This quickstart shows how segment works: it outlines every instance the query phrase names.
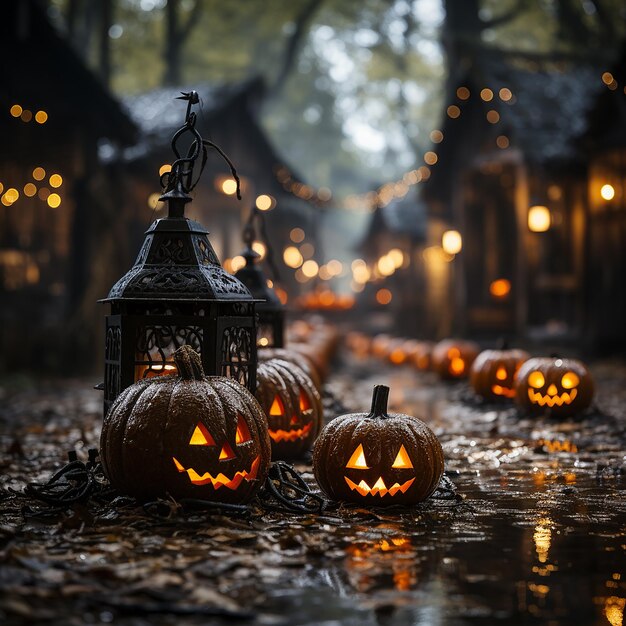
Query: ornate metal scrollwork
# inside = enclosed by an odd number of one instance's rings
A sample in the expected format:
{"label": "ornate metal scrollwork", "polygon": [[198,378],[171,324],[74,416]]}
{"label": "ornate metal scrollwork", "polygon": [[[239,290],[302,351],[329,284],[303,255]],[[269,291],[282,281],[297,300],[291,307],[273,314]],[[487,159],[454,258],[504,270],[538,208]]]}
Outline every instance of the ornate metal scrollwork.
{"label": "ornate metal scrollwork", "polygon": [[147,371],[156,366],[164,366],[166,362],[171,362],[173,352],[183,345],[189,345],[198,352],[202,353],[202,328],[198,326],[151,325],[142,327],[137,331],[136,354],[135,359],[137,363],[148,365]]}
{"label": "ornate metal scrollwork", "polygon": [[222,375],[230,377],[247,387],[249,372],[249,363],[248,359],[251,352],[251,332],[249,328],[237,327],[229,327],[224,330],[222,338]]}

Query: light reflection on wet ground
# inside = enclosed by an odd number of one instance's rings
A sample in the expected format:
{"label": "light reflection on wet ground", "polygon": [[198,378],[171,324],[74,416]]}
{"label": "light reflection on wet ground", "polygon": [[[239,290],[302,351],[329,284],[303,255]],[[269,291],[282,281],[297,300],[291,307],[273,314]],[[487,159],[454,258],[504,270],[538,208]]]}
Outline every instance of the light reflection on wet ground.
{"label": "light reflection on wet ground", "polygon": [[[335,379],[335,391],[348,398],[362,398],[361,410],[374,383],[390,384],[392,410],[416,415],[428,421],[443,442],[447,472],[464,498],[462,506],[394,518],[392,514],[377,511],[381,519],[335,531],[335,543],[343,535],[343,557],[309,575],[308,593],[316,594],[326,607],[333,606],[332,618],[343,624],[443,625],[546,624],[553,626],[623,626],[625,605],[626,493],[618,468],[624,465],[624,421],[599,414],[567,421],[520,417],[512,407],[480,406],[468,396],[464,384],[444,385],[428,374],[417,374],[408,368],[373,374],[368,363],[361,363],[360,381]],[[322,623],[326,617],[311,621],[298,595],[294,613],[304,617],[291,623]]]}

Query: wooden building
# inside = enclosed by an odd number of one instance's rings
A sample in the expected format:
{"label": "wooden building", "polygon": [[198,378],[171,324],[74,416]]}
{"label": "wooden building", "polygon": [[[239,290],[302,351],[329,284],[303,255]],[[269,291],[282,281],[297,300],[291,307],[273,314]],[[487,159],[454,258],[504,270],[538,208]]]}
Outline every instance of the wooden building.
{"label": "wooden building", "polygon": [[[355,247],[355,251],[367,264],[374,276],[357,297],[357,306],[375,313],[367,317],[368,328],[363,329],[373,332],[388,330],[391,325],[397,335],[418,336],[430,336],[432,332],[424,305],[429,300],[425,296],[425,291],[428,287],[422,261],[427,230],[427,219],[426,208],[413,187],[403,198],[393,200],[384,206],[378,206],[372,214],[366,233],[360,243]],[[379,262],[392,251],[391,258],[382,261],[382,273],[378,268]],[[380,289],[389,290],[389,295],[378,296]],[[396,266],[391,270],[392,260]],[[390,302],[385,301],[390,296]]]}
{"label": "wooden building", "polygon": [[[429,209],[429,242],[436,245],[446,228],[458,229],[463,235],[463,251],[447,263],[447,275],[452,284],[453,321],[441,334],[466,333],[481,336],[508,335],[561,342],[578,341],[585,335],[587,269],[586,246],[588,227],[587,175],[588,157],[577,141],[588,126],[588,113],[602,84],[598,67],[541,63],[518,59],[489,57],[468,67],[452,90],[442,125],[443,140],[436,147],[437,161],[423,190]],[[547,229],[528,221],[544,215],[549,221]],[[430,308],[440,308],[441,302],[428,304]],[[546,207],[532,211],[533,206]]]}
{"label": "wooden building", "polygon": [[0,158],[0,370],[12,371],[24,367],[72,372],[75,366],[96,363],[94,353],[100,353],[101,312],[95,303],[97,295],[90,290],[95,275],[104,274],[103,281],[114,278],[106,259],[114,258],[124,245],[120,239],[103,240],[103,234],[113,231],[117,205],[116,190],[98,157],[98,145],[105,139],[115,145],[128,145],[136,140],[136,127],[115,100],[49,23],[40,3],[29,0],[10,0],[4,3],[0,24],[0,54],[3,60],[2,87],[0,91],[0,135],[3,141]]}

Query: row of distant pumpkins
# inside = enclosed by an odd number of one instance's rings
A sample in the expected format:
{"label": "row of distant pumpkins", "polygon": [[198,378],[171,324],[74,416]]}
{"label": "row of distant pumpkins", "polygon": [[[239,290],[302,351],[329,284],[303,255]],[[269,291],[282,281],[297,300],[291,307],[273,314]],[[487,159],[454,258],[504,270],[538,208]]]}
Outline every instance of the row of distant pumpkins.
{"label": "row of distant pumpkins", "polygon": [[177,375],[141,380],[123,391],[105,417],[101,437],[101,459],[105,473],[114,487],[141,500],[168,495],[178,499],[201,499],[219,503],[247,503],[265,482],[271,460],[301,458],[313,445],[313,470],[320,487],[331,499],[365,504],[412,504],[427,498],[438,485],[445,468],[442,447],[433,432],[418,417],[387,413],[388,386],[375,386],[370,412],[338,416],[320,431],[323,419],[320,389],[339,336],[332,327],[291,325],[289,349],[259,350],[256,396],[231,378],[204,376],[200,356],[187,345],[174,353]]}
{"label": "row of distant pumpkins", "polygon": [[458,339],[446,339],[437,343],[408,339],[395,338],[384,334],[378,335],[372,339],[362,333],[350,333],[347,338],[348,345],[357,355],[377,357],[398,365],[409,364],[420,370],[432,370],[445,380],[469,378],[469,383],[476,394],[488,401],[499,401],[514,400],[527,414],[548,413],[560,417],[571,417],[587,409],[593,400],[594,386],[590,372],[580,360],[550,356],[531,357],[525,350],[506,348],[481,350],[476,342]]}

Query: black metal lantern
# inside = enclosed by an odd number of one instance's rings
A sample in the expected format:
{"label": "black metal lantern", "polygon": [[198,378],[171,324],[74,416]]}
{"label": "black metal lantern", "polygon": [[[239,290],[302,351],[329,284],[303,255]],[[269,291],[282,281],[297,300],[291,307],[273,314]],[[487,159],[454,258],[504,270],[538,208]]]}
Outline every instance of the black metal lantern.
{"label": "black metal lantern", "polygon": [[[261,215],[256,208],[253,208],[243,233],[243,238],[246,248],[241,254],[245,261],[245,266],[236,272],[235,276],[248,288],[255,299],[261,301],[256,305],[257,319],[257,347],[268,347],[283,348],[284,342],[285,308],[273,289],[269,284],[268,280],[259,263],[260,255],[251,248],[256,236],[253,224],[255,217],[260,219]],[[271,255],[271,248],[266,236],[265,241],[268,256]]]}
{"label": "black metal lantern", "polygon": [[[190,345],[201,354],[204,370],[209,375],[220,375],[232,377],[254,391],[256,386],[256,341],[255,300],[248,289],[238,280],[223,269],[202,226],[184,216],[185,205],[192,200],[188,194],[194,187],[193,170],[198,158],[202,154],[201,172],[207,157],[207,146],[215,148],[228,162],[235,178],[239,182],[234,167],[218,147],[201,137],[195,127],[196,117],[190,107],[198,102],[197,93],[182,94],[188,105],[185,125],[173,136],[172,147],[177,159],[172,166],[171,172],[161,177],[165,192],[160,199],[168,205],[168,217],[154,221],[146,233],[145,239],[134,265],[112,288],[104,302],[111,303],[111,314],[106,317],[106,328],[104,398],[105,413],[121,391],[139,379],[177,372],[171,355],[183,344]],[[177,148],[178,139],[185,134],[191,134],[193,139],[186,156],[182,158]]]}

